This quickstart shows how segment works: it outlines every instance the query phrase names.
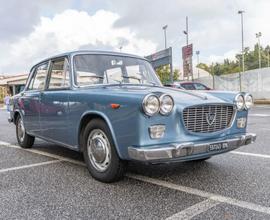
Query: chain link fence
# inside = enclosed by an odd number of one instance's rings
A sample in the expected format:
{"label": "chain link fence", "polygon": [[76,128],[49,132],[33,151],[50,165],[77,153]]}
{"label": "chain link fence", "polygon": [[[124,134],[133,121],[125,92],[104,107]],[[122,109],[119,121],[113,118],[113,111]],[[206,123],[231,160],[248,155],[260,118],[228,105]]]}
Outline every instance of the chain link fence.
{"label": "chain link fence", "polygon": [[[241,73],[241,81],[242,91],[251,93],[255,99],[265,99],[270,100],[270,68],[261,68],[263,69],[258,69],[246,71],[245,73]],[[212,77],[213,76],[202,77],[196,80],[197,81],[202,83],[206,85],[211,88],[213,88],[217,90],[221,90],[240,91],[240,73],[235,73],[233,74],[224,75],[220,76],[216,76]]]}

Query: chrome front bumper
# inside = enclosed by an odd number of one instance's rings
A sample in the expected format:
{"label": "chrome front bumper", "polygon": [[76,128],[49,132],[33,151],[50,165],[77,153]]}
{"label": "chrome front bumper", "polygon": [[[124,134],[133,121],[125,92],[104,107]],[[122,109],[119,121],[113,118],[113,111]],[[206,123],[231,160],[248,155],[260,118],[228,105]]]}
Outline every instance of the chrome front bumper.
{"label": "chrome front bumper", "polygon": [[[129,147],[128,152],[130,159],[140,161],[167,162],[176,160],[177,161],[183,161],[208,157],[218,154],[233,150],[241,146],[249,144],[255,142],[256,138],[256,134],[250,133],[245,134],[232,136],[229,138],[221,140],[216,140],[196,143],[190,142],[176,144],[176,143],[165,146],[164,145],[160,146],[142,147],[138,148],[134,147]],[[218,144],[221,143],[226,143],[226,149],[222,149],[213,151],[210,151],[209,148],[211,144]]]}

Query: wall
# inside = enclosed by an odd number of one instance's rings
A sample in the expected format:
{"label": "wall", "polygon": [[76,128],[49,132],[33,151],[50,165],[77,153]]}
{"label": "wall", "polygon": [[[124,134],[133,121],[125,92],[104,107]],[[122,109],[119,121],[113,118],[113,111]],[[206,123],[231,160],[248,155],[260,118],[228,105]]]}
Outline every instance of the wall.
{"label": "wall", "polygon": [[[261,68],[263,69],[258,69],[246,71],[243,75],[241,72],[242,87],[242,91],[248,92],[252,94],[255,99],[269,99],[270,101],[270,68]],[[233,73],[235,74],[231,74],[220,76],[215,76],[214,79],[214,89],[219,90],[223,90],[240,91],[240,85],[239,81],[240,77],[239,78],[239,73]],[[208,76],[206,77],[202,77],[195,80],[203,83],[211,88],[213,88],[213,78],[212,76]]]}

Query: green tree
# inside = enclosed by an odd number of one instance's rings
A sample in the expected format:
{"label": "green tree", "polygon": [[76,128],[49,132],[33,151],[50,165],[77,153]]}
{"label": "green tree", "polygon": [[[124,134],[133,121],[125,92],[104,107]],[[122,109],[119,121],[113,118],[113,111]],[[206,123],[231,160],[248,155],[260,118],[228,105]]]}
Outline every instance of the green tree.
{"label": "green tree", "polygon": [[[197,67],[202,69],[212,74],[217,75],[221,75],[240,72],[242,69],[242,53],[241,55],[240,53],[235,56],[236,60],[234,60],[224,59],[223,63],[213,63],[209,65],[202,63],[198,64]],[[259,68],[259,48],[258,44],[255,44],[253,50],[252,50],[248,47],[245,48],[244,52],[245,66],[245,70],[250,70]],[[269,45],[264,48],[262,46],[260,47],[261,57],[261,62],[262,68],[268,66],[268,61],[269,57],[268,55],[270,52],[270,47]]]}
{"label": "green tree", "polygon": [[[166,66],[162,66],[156,69],[156,73],[157,73],[162,83],[165,84],[170,82],[170,65],[164,65]],[[178,69],[175,69],[173,73],[173,80],[175,81],[179,80],[180,72]]]}

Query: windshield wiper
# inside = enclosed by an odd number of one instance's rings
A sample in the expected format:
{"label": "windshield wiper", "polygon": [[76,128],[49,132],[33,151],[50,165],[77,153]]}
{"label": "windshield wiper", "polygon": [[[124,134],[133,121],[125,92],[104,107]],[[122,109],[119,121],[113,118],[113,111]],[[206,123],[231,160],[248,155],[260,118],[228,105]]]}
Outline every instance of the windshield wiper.
{"label": "windshield wiper", "polygon": [[122,76],[122,78],[132,79],[139,80],[137,81],[141,82],[141,79],[137,77],[133,76]]}
{"label": "windshield wiper", "polygon": [[104,77],[103,76],[93,75],[91,75],[87,77],[90,77],[102,79],[104,79]]}

